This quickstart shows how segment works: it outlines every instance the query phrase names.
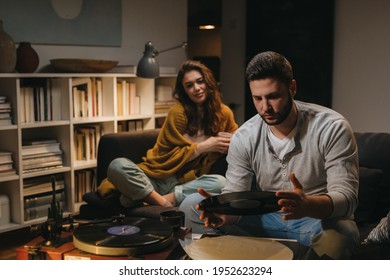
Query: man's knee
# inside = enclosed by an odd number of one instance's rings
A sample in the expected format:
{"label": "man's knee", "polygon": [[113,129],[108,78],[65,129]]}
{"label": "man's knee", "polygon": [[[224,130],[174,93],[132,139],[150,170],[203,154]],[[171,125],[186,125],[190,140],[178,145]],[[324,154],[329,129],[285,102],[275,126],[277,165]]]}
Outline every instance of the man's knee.
{"label": "man's knee", "polygon": [[312,247],[316,253],[320,256],[327,256],[334,259],[350,259],[356,246],[358,242],[359,236],[359,232],[356,225],[353,221],[349,220],[342,220],[335,222],[331,222],[332,226],[324,225],[324,231],[319,235],[312,239]]}

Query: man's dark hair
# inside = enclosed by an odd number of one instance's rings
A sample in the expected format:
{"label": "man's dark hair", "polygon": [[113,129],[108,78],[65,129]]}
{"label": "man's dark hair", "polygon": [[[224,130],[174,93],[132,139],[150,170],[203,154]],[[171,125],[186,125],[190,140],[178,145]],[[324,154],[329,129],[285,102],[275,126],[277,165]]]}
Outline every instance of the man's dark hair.
{"label": "man's dark hair", "polygon": [[248,82],[250,81],[263,79],[267,78],[271,78],[276,79],[283,83],[287,86],[290,86],[293,78],[293,74],[292,67],[288,60],[285,57],[278,53],[270,51],[266,51],[258,54],[251,59],[247,66],[246,71],[246,77]]}

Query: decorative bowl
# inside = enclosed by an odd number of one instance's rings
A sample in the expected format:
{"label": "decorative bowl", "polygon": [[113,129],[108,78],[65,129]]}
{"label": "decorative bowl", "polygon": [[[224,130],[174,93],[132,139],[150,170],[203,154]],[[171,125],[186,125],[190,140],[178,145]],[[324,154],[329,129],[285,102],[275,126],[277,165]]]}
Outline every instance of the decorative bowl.
{"label": "decorative bowl", "polygon": [[53,67],[57,70],[62,72],[81,73],[98,73],[107,72],[118,64],[118,61],[103,60],[87,59],[53,59],[49,61]]}

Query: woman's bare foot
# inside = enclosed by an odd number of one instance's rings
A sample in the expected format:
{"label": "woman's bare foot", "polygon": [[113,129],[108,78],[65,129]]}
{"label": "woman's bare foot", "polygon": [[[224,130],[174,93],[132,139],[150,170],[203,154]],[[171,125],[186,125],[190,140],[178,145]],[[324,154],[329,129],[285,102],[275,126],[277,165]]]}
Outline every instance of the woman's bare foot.
{"label": "woman's bare foot", "polygon": [[170,207],[175,206],[165,197],[160,195],[160,194],[153,190],[149,195],[144,198],[144,202],[145,202],[152,205],[158,205],[168,207]]}

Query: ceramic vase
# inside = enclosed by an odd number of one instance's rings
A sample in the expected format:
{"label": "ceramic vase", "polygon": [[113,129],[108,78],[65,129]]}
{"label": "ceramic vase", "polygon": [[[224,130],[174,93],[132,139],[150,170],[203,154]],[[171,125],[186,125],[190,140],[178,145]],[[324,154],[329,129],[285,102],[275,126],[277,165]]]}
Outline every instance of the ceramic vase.
{"label": "ceramic vase", "polygon": [[30,73],[35,72],[38,67],[39,63],[39,57],[36,51],[32,48],[31,43],[27,42],[20,42],[16,51],[17,56],[16,65],[15,69],[20,73]]}
{"label": "ceramic vase", "polygon": [[13,72],[15,68],[16,64],[16,49],[15,44],[13,40],[10,36],[10,35],[5,32],[3,28],[3,23],[1,19],[0,22],[0,73],[4,73]]}

